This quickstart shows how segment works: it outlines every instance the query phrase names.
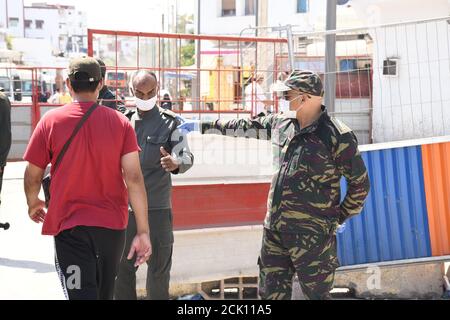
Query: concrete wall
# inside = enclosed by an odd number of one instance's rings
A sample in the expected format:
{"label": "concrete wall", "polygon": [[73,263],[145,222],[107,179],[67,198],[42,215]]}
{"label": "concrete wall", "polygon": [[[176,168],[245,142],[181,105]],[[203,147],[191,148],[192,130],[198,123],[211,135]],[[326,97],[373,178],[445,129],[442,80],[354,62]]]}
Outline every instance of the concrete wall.
{"label": "concrete wall", "polygon": [[370,112],[371,104],[370,99],[366,98],[360,99],[337,99],[335,105],[335,111],[334,116],[342,121],[352,129],[356,135],[358,139],[360,145],[366,144],[370,144],[372,142],[371,121],[371,117]]}
{"label": "concrete wall", "polygon": [[11,116],[12,144],[8,158],[18,160],[22,158],[31,135],[31,106],[23,106],[19,107],[13,107],[12,109]]}

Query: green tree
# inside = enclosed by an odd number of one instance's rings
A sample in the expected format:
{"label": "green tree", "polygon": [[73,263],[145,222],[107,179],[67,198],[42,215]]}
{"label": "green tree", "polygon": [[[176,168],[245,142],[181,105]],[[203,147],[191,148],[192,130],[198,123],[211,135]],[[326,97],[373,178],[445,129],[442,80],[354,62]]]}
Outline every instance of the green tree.
{"label": "green tree", "polygon": [[[182,67],[194,65],[195,61],[195,41],[190,40],[188,41],[183,41],[180,48],[181,52],[181,65]],[[188,34],[193,34],[194,30],[189,26],[193,26],[194,16],[192,15],[182,15],[178,17],[178,26],[177,28],[179,33]]]}
{"label": "green tree", "polygon": [[191,43],[189,43],[183,46],[181,46],[181,66],[185,67],[186,66],[190,66],[194,64],[195,62],[195,43],[193,42]]}

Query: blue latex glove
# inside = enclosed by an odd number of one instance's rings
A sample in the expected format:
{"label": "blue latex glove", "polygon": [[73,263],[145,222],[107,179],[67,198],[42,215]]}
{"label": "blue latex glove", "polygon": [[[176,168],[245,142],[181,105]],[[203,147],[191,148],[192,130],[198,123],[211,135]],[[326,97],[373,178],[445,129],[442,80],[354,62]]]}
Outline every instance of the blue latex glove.
{"label": "blue latex glove", "polygon": [[337,229],[337,233],[342,233],[344,232],[346,227],[346,223],[345,222],[341,225],[339,225],[339,227]]}
{"label": "blue latex glove", "polygon": [[186,132],[187,133],[195,131],[200,131],[200,121],[198,120],[189,120],[182,117],[178,115],[176,118],[176,119],[180,121],[181,124],[177,127],[179,129]]}

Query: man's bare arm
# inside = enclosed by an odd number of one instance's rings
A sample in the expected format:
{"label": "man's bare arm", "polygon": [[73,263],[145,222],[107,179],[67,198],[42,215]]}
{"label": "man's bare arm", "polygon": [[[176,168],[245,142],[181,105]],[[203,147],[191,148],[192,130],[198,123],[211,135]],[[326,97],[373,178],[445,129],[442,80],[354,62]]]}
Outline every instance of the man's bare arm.
{"label": "man's bare arm", "polygon": [[31,219],[36,223],[43,222],[45,217],[45,202],[39,199],[39,194],[41,186],[42,179],[44,174],[44,170],[36,166],[29,162],[25,170],[24,181],[24,188],[27,201],[28,208],[28,213]]}
{"label": "man's bare arm", "polygon": [[147,196],[143,176],[141,171],[138,152],[136,151],[122,156],[121,163],[124,175],[125,182],[128,189],[129,199],[134,212],[137,228],[137,234],[133,241],[128,255],[128,259],[131,260],[136,252],[137,257],[135,264],[137,266],[147,261],[151,254],[151,245],[149,237],[148,209]]}

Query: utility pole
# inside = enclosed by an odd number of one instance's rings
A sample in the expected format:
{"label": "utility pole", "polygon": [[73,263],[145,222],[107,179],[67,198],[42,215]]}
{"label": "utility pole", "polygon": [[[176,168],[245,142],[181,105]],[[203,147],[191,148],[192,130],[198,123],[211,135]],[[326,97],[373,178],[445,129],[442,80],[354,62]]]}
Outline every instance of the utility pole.
{"label": "utility pole", "polygon": [[255,34],[256,32],[255,36],[258,36],[259,19],[259,0],[254,0],[255,2]]}
{"label": "utility pole", "polygon": [[[196,109],[199,110],[201,109],[201,87],[200,89],[201,84],[200,80],[201,58],[201,41],[197,39],[196,48],[196,66],[197,70],[196,79],[196,87],[197,94],[193,96],[195,96],[199,98],[199,100],[195,103],[196,105]],[[201,0],[197,0],[197,35],[201,35]]]}
{"label": "utility pole", "polygon": [[[327,107],[329,112],[331,113],[335,112],[336,82],[336,34],[335,33],[326,35],[325,70],[325,104]],[[336,30],[337,24],[337,0],[327,0],[327,9],[326,26],[326,30]]]}

